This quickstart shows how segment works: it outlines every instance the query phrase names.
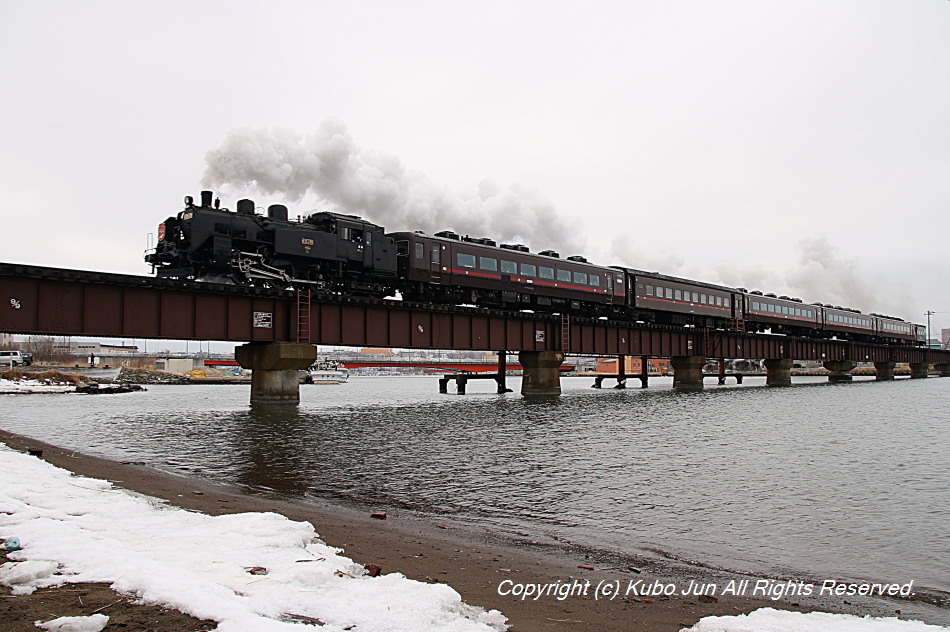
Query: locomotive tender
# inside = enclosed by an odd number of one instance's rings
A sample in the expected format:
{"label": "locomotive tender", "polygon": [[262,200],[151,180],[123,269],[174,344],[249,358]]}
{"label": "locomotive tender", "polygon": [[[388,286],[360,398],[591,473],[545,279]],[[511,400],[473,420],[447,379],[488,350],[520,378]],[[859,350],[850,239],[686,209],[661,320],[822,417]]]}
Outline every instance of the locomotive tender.
{"label": "locomotive tender", "polygon": [[280,287],[309,287],[341,294],[382,298],[399,291],[404,299],[440,304],[465,304],[581,315],[680,326],[771,332],[788,335],[848,339],[907,345],[923,344],[924,328],[900,319],[821,303],[805,304],[799,299],[717,285],[636,269],[592,264],[579,255],[565,258],[550,250],[533,253],[521,244],[498,244],[490,239],[463,237],[447,230],[430,236],[420,231],[386,233],[384,228],[356,216],[324,212],[289,220],[286,206],[272,205],[261,215],[251,200],[238,200],[235,213],[222,207],[211,191],[202,191],[200,204],[186,196],[184,209],[158,226],[156,247],[144,257],[158,276],[226,283]]}

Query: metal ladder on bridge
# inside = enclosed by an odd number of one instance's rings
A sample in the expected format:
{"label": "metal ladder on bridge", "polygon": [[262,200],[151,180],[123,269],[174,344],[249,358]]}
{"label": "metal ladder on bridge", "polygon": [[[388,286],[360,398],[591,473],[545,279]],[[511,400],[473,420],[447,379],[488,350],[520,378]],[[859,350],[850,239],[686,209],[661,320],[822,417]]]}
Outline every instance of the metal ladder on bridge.
{"label": "metal ladder on bridge", "polygon": [[721,338],[717,331],[711,328],[705,328],[703,331],[703,349],[704,355],[707,359],[720,357],[719,356],[721,349]]}
{"label": "metal ladder on bridge", "polygon": [[311,336],[311,290],[298,288],[296,295],[297,328],[296,337],[296,342],[301,343],[310,344]]}
{"label": "metal ladder on bridge", "polygon": [[736,332],[743,333],[746,331],[745,324],[745,320],[742,318],[734,318],[732,323],[732,327]]}
{"label": "metal ladder on bridge", "polygon": [[570,349],[570,318],[569,314],[561,314],[561,351],[566,354]]}

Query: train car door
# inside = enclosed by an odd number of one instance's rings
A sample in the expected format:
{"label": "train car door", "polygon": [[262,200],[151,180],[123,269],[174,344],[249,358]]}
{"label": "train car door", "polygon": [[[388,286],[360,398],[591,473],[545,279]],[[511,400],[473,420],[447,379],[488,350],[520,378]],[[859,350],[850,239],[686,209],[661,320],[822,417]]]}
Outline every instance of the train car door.
{"label": "train car door", "polygon": [[614,294],[613,277],[612,273],[608,272],[605,276],[606,277],[607,297],[607,305],[613,305],[614,301]]}
{"label": "train car door", "polygon": [[442,263],[443,255],[442,246],[437,243],[430,243],[430,282],[437,284],[442,284]]}

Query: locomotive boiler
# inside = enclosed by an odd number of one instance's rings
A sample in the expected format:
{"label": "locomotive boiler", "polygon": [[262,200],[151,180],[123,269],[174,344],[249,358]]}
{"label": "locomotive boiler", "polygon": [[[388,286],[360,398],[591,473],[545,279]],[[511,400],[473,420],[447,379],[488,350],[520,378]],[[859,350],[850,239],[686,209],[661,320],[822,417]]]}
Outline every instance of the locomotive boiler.
{"label": "locomotive boiler", "polygon": [[185,208],[175,216],[167,218],[158,228],[156,248],[145,257],[159,276],[239,284],[286,287],[303,284],[330,291],[382,297],[393,291],[396,269],[396,249],[393,241],[385,236],[383,228],[355,216],[323,212],[290,221],[286,205],[270,205],[265,214],[257,214],[254,202],[247,199],[238,200],[235,213],[221,206],[210,191],[202,191],[199,205],[189,196],[185,198]]}

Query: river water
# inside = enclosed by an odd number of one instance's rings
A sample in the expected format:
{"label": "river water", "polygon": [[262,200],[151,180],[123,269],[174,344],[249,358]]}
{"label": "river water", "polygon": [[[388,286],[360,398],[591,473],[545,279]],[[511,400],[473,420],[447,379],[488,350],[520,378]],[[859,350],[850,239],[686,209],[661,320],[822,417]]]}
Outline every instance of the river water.
{"label": "river water", "polygon": [[640,555],[662,555],[765,576],[874,580],[950,592],[950,501],[948,403],[950,378],[828,385],[823,378],[797,378],[795,387],[765,388],[763,378],[748,378],[744,386],[709,386],[702,392],[673,392],[670,379],[651,380],[651,389],[591,390],[591,378],[564,378],[561,396],[538,399],[521,398],[518,378],[508,380],[515,394],[495,395],[492,381],[469,382],[469,395],[439,395],[436,377],[356,377],[343,386],[302,386],[300,408],[250,409],[248,386],[151,386],[147,392],[112,396],[0,396],[0,428],[77,450],[297,497],[313,497],[378,509],[417,512],[536,541],[551,540]]}

